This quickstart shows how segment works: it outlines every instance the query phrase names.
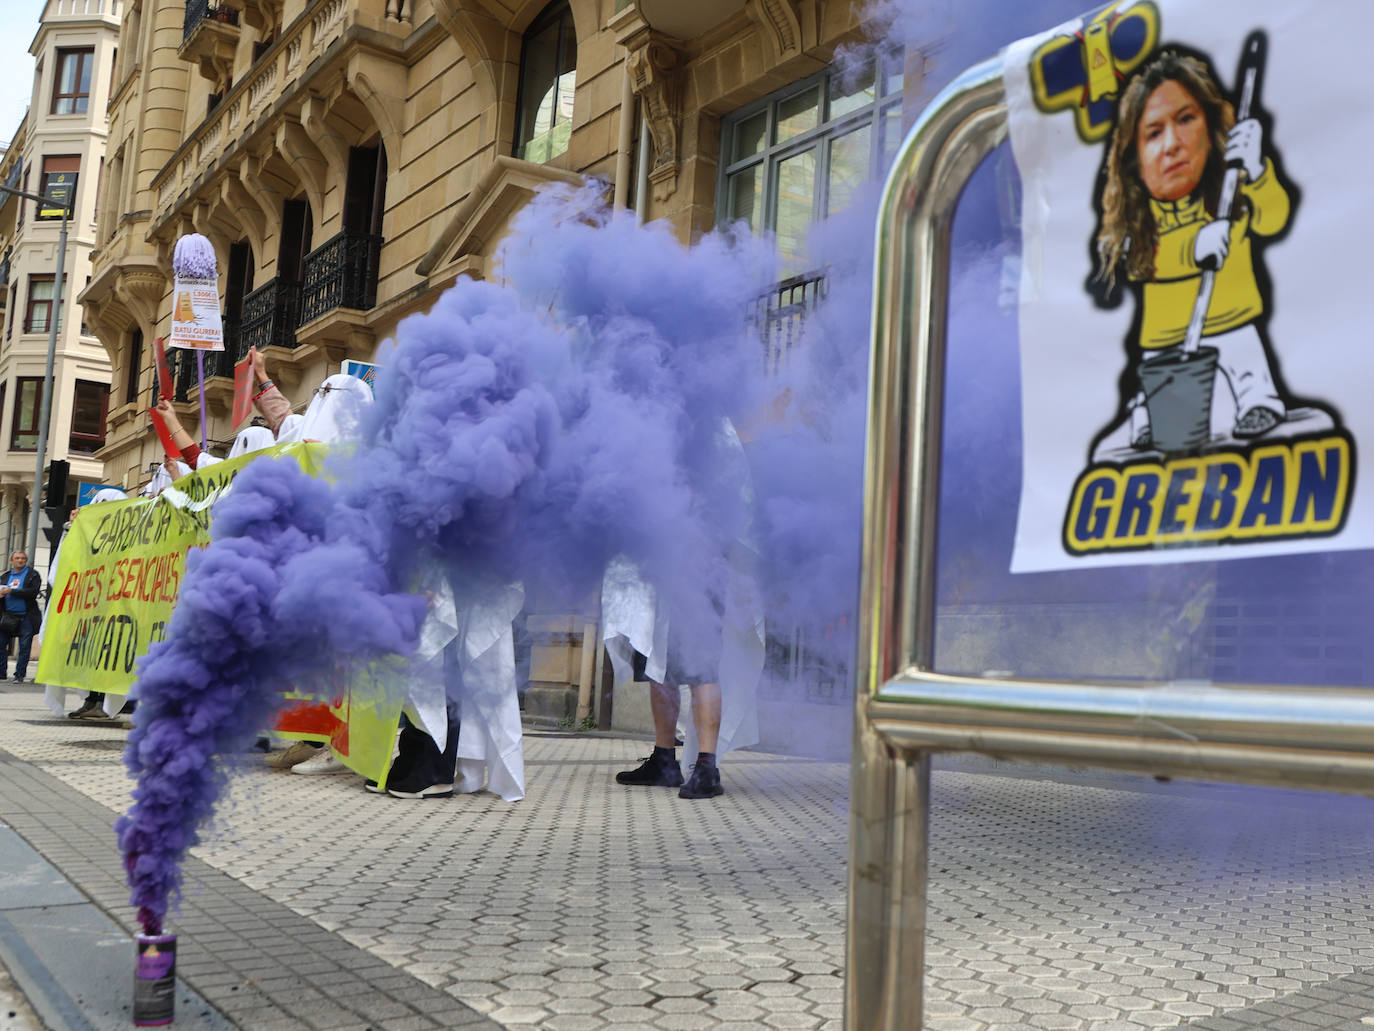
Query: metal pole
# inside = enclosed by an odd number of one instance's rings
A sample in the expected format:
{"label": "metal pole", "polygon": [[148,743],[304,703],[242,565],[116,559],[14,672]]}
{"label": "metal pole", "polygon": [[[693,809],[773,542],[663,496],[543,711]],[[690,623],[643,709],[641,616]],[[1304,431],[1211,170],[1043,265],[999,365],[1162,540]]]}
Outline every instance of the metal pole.
{"label": "metal pole", "polygon": [[36,555],[42,494],[42,480],[45,463],[51,407],[52,384],[58,328],[65,290],[64,273],[65,257],[67,246],[67,226],[71,208],[64,204],[59,240],[55,277],[54,303],[50,321],[45,373],[42,390],[40,420],[28,541],[28,554],[31,562],[36,561]]}

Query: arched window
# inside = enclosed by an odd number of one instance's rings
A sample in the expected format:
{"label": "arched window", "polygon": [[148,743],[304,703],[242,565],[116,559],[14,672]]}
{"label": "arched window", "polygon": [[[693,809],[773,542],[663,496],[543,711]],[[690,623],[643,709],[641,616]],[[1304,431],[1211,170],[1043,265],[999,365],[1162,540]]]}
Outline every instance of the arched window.
{"label": "arched window", "polygon": [[517,157],[536,162],[545,162],[565,152],[569,145],[576,75],[576,38],[571,10],[566,0],[560,0],[545,8],[525,32],[522,43],[515,151]]}

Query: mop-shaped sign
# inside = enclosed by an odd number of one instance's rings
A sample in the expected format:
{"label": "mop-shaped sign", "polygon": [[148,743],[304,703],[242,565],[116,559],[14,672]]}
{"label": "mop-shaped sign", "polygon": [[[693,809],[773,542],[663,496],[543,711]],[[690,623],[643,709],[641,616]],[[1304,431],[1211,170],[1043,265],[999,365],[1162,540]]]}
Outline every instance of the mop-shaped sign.
{"label": "mop-shaped sign", "polygon": [[[1134,304],[1115,414],[1084,443],[1087,458],[1060,504],[1063,552],[1075,556],[1259,540],[1324,537],[1338,533],[1345,524],[1353,492],[1355,449],[1334,404],[1297,397],[1286,386],[1271,331],[1272,285],[1265,261],[1266,248],[1290,231],[1299,192],[1288,178],[1260,99],[1267,57],[1267,35],[1254,29],[1241,42],[1234,94],[1228,94],[1209,54],[1183,42],[1165,42],[1164,5],[1123,0],[1095,16],[1085,30],[1055,33],[1033,51],[1025,81],[1039,115],[1060,118],[1076,96],[1075,141],[1068,149],[1028,121],[1022,141],[1045,141],[1036,155],[1048,171],[1055,159],[1079,169],[1082,143],[1100,149],[1101,163],[1093,180],[1092,268],[1086,287],[1098,311],[1116,309],[1129,297]],[[1096,89],[1090,89],[1095,57],[1106,51],[1127,58]],[[1035,567],[1055,567],[1042,550]],[[1073,330],[1061,324],[1060,340]]]}
{"label": "mop-shaped sign", "polygon": [[199,234],[188,234],[179,238],[175,246],[173,260],[174,282],[172,324],[169,346],[195,350],[197,354],[198,389],[200,401],[200,431],[202,449],[206,444],[206,407],[204,385],[204,352],[224,350],[222,323],[218,289],[217,259],[211,241]]}

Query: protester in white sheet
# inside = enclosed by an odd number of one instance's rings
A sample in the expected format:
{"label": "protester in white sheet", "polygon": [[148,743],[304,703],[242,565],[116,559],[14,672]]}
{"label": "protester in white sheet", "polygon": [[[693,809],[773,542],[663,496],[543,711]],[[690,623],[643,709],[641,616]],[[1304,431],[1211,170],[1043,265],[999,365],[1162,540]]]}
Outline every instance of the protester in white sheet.
{"label": "protester in white sheet", "polygon": [[[429,574],[421,587],[430,599],[429,613],[421,632],[421,645],[408,673],[408,694],[397,756],[388,774],[386,790],[393,797],[409,799],[437,798],[486,789],[507,801],[521,800],[525,793],[522,734],[516,684],[512,622],[524,603],[522,585],[472,588],[459,584],[437,570]],[[368,790],[381,790],[369,781]]]}
{"label": "protester in white sheet", "polygon": [[[673,631],[671,614],[633,564],[621,558],[611,564],[604,577],[602,595],[603,633],[619,685],[641,676],[648,681],[655,734],[655,749],[638,768],[616,774],[621,785],[680,787],[679,797],[690,799],[713,798],[723,793],[717,762],[719,756],[758,742],[757,688],[764,664],[764,618],[750,567],[753,550],[745,539],[731,541],[725,563],[726,579],[721,591],[719,636],[711,642],[687,642]],[[718,451],[735,474],[747,498],[750,483],[742,445],[734,427],[726,421],[721,430]],[[692,718],[683,728],[684,760],[692,770],[685,783],[676,753],[683,685],[689,687]],[[716,654],[698,654],[707,647]]]}

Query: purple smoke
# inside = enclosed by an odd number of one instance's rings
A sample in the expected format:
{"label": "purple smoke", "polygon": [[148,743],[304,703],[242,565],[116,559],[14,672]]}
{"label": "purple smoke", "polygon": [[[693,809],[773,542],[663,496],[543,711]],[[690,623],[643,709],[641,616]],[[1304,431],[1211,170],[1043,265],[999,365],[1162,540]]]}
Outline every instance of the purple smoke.
{"label": "purple smoke", "polygon": [[[685,248],[664,225],[637,226],[630,214],[605,210],[596,188],[542,192],[517,218],[503,255],[504,286],[461,280],[426,314],[406,319],[380,360],[377,395],[356,453],[333,460],[330,481],[308,477],[289,459],[250,464],[216,508],[211,544],[192,559],[167,640],[153,647],[139,669],[139,714],[125,762],[138,779],[133,806],[117,827],[139,920],[158,931],[180,884],[180,862],[209,815],[225,775],[216,757],[240,750],[271,720],[284,686],[334,666],[412,651],[426,603],[411,593],[421,568],[440,562],[469,591],[522,579],[531,595],[580,605],[595,590],[610,559],[625,554],[654,582],[687,642],[712,640],[730,557],[750,549],[769,625],[807,628],[827,660],[844,664],[851,648],[857,581],[875,186],[812,235],[810,267],[827,269],[828,297],[804,322],[800,340],[777,369],[768,369],[758,330],[745,315],[777,275],[773,244],[744,232],[711,233]],[[720,446],[726,418],[746,442],[744,458]]]}

